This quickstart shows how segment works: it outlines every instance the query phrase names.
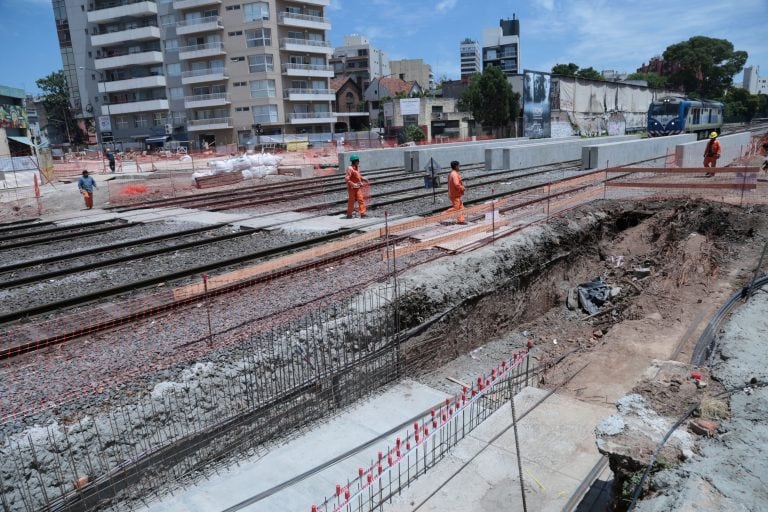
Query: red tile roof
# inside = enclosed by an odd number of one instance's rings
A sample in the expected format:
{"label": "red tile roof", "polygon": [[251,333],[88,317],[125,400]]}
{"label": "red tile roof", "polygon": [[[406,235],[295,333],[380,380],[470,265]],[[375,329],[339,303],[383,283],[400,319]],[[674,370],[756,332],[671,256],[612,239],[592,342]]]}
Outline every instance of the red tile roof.
{"label": "red tile roof", "polygon": [[399,93],[405,94],[406,95],[410,93],[416,83],[415,81],[405,81],[397,77],[386,77],[380,79],[381,86],[387,90],[393,96]]}

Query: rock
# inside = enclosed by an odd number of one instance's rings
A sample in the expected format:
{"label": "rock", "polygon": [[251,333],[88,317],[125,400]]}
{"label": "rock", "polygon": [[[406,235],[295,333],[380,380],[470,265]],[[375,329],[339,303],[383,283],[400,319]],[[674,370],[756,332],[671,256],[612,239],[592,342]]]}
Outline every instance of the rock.
{"label": "rock", "polygon": [[712,420],[708,420],[699,418],[690,423],[689,428],[690,431],[698,435],[701,435],[711,437],[717,432],[718,422]]}
{"label": "rock", "polygon": [[649,276],[651,272],[651,269],[647,267],[638,267],[633,270],[633,273],[635,277],[639,278],[643,278]]}
{"label": "rock", "polygon": [[569,288],[566,301],[566,305],[569,310],[577,310],[579,306],[578,297],[578,293],[576,288]]}
{"label": "rock", "polygon": [[604,334],[602,330],[597,330],[593,332],[593,336],[596,338],[602,338]]}

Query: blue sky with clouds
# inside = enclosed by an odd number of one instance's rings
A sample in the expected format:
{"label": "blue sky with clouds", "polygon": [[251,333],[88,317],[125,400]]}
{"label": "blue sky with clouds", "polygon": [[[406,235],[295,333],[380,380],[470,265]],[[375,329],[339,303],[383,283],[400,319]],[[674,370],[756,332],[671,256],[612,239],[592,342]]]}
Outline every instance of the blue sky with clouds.
{"label": "blue sky with clouds", "polygon": [[[499,19],[515,16],[521,21],[521,65],[526,69],[549,71],[554,64],[573,62],[580,66],[631,72],[670,45],[697,35],[730,40],[737,49],[749,52],[748,65],[760,65],[762,77],[768,76],[768,39],[765,35],[768,18],[768,0],[698,0],[535,0],[519,2],[508,0],[332,0],[327,13],[333,27],[329,36],[333,45],[340,45],[345,35],[356,33],[366,36],[392,59],[419,58],[430,64],[436,77],[458,78],[459,72],[458,44],[465,36],[482,41],[482,28],[498,26]],[[35,80],[62,67],[50,0],[0,0],[0,84],[36,91]]]}

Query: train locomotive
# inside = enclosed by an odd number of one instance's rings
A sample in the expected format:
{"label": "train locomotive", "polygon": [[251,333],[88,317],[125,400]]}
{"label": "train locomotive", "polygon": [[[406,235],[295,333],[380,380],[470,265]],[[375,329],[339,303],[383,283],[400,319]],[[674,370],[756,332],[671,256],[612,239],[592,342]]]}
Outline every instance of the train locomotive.
{"label": "train locomotive", "polygon": [[651,103],[648,112],[648,123],[647,128],[649,136],[654,137],[660,136],[675,135],[683,133],[696,133],[699,140],[705,138],[713,131],[720,133],[723,123],[723,112],[724,106],[721,102],[705,100],[696,100],[683,97],[673,97],[669,96],[657,99]]}

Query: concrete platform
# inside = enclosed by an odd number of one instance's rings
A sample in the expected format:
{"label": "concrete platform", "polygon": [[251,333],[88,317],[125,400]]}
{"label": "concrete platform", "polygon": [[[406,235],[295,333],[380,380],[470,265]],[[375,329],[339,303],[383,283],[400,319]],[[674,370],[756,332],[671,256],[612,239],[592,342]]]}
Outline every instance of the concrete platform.
{"label": "concrete platform", "polygon": [[[522,505],[513,428],[509,429],[466,466],[461,468],[496,435],[511,425],[511,408],[504,406],[456,446],[453,453],[420,479],[384,510],[395,512],[412,512],[420,505],[419,512],[477,512],[522,510]],[[608,413],[606,408],[553,394],[521,420],[518,426],[528,511],[561,511],[583,480],[601,459],[595,445],[594,427]],[[515,399],[518,416],[529,410],[535,403],[546,395],[547,391],[535,388],[526,388]],[[448,478],[458,472],[456,476],[447,483]]]}
{"label": "concrete platform", "polygon": [[[448,395],[413,381],[406,380],[377,395],[282,446],[275,447],[265,455],[241,461],[238,466],[222,471],[210,479],[190,488],[176,491],[174,495],[140,509],[144,512],[215,512],[224,510],[309,470],[357,446],[375,438],[394,427],[442,402]],[[333,493],[337,483],[346,483],[347,479],[356,476],[358,467],[369,466],[379,450],[385,450],[393,441],[387,437],[382,443],[373,446],[259,502],[246,506],[241,510],[265,512],[309,511],[312,504]]]}

